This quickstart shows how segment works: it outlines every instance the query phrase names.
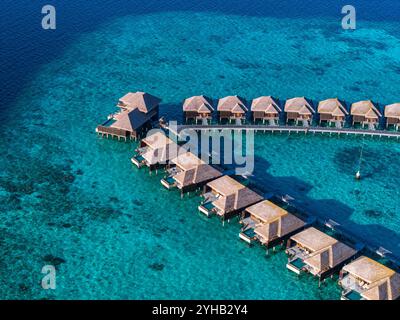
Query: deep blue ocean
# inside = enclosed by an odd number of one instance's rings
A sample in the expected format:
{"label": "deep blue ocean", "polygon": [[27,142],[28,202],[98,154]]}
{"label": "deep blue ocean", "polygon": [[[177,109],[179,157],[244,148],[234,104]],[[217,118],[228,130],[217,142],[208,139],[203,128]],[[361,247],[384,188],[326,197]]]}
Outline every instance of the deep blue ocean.
{"label": "deep blue ocean", "polygon": [[[178,193],[165,191],[159,182],[161,177],[133,168],[130,161],[135,144],[99,139],[93,129],[115,110],[115,102],[128,91],[144,90],[162,98],[161,113],[171,119],[181,119],[181,101],[198,93],[217,98],[236,93],[250,100],[261,95],[273,95],[282,99],[304,95],[316,101],[337,96],[349,103],[370,98],[381,106],[400,101],[400,2],[392,0],[351,1],[357,12],[357,30],[343,30],[341,9],[348,1],[319,0],[161,1],[94,0],[90,1],[20,1],[1,0],[0,8],[0,299],[340,299],[340,290],[333,278],[319,288],[316,279],[298,277],[285,269],[286,256],[282,251],[268,256],[258,247],[249,248],[238,240],[239,225],[234,222],[222,226],[217,219],[205,219],[197,213],[198,197],[194,195],[181,199]],[[385,248],[400,258],[400,142],[390,139],[258,134],[256,138],[256,168],[252,179],[269,192],[292,195],[300,207],[323,219],[332,219],[364,241]],[[47,4],[55,5],[57,12],[57,30],[46,31],[41,28],[41,7]],[[57,286],[56,290],[42,290],[42,267],[48,264],[57,265]],[[359,183],[353,179],[364,144],[362,164],[364,179]]]}

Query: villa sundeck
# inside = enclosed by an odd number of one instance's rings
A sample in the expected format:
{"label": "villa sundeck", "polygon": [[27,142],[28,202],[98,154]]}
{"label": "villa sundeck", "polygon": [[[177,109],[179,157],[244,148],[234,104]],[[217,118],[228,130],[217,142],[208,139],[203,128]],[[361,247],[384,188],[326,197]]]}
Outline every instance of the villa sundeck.
{"label": "villa sundeck", "polygon": [[363,256],[353,262],[345,266],[342,270],[340,276],[339,285],[343,288],[341,300],[395,300],[400,298],[400,274],[389,268],[367,257]]}
{"label": "villa sundeck", "polygon": [[312,227],[292,236],[288,242],[286,253],[289,255],[287,266],[288,269],[298,274],[304,271],[320,278],[321,280],[330,275],[343,266],[347,262],[354,258],[357,253],[357,251],[322,232]]}
{"label": "villa sundeck", "polygon": [[176,187],[176,181],[172,178],[174,177],[169,176],[167,177],[166,177],[162,179],[161,180],[161,184],[166,188],[169,190],[170,189],[172,189]]}
{"label": "villa sundeck", "polygon": [[199,211],[209,217],[216,208],[213,204],[212,202],[207,202],[203,203],[198,207]]}
{"label": "villa sundeck", "polygon": [[140,168],[145,165],[145,158],[139,153],[138,153],[131,158],[131,162],[139,168]]}

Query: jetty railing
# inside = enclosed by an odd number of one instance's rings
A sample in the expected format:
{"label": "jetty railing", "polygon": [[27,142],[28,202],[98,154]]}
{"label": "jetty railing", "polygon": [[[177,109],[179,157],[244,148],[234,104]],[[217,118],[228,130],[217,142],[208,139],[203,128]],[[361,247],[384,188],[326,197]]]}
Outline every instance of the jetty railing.
{"label": "jetty railing", "polygon": [[285,132],[292,133],[313,133],[344,135],[358,135],[367,136],[400,138],[400,132],[398,131],[375,130],[367,129],[345,128],[335,128],[312,126],[308,127],[292,126],[286,126],[280,125],[278,126],[250,124],[241,125],[223,124],[201,125],[192,125],[186,124],[168,127],[167,125],[166,129],[169,129],[172,133],[177,135],[181,132],[188,129],[197,131],[210,130],[251,130],[258,132],[277,132],[281,133]]}

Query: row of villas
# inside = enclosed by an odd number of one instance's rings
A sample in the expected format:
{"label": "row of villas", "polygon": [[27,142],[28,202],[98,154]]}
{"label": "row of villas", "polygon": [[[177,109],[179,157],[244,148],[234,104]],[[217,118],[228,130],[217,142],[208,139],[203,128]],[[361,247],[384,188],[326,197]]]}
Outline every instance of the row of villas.
{"label": "row of villas", "polygon": [[[340,128],[344,126],[349,115],[352,119],[351,124],[354,125],[358,124],[373,129],[377,127],[382,116],[381,112],[375,104],[369,100],[356,102],[352,104],[349,112],[344,103],[336,98],[329,99],[319,102],[316,111],[311,100],[304,97],[298,97],[286,100],[283,111],[278,100],[271,96],[263,96],[252,100],[250,107],[252,121],[266,123],[273,125],[278,125],[282,111],[286,114],[286,123],[291,122],[309,127],[318,112],[319,118],[319,124],[326,123]],[[185,100],[183,104],[183,109],[185,120],[205,124],[211,123],[214,110],[213,100],[205,96],[194,96]],[[217,109],[219,121],[227,120],[239,124],[246,120],[246,117],[249,110],[247,102],[242,98],[238,96],[228,96],[218,100]],[[397,103],[385,106],[384,115],[386,119],[386,126],[393,126],[398,131],[400,124],[400,103]]]}
{"label": "row of villas", "polygon": [[[282,110],[279,101],[271,96],[263,96],[253,99],[250,107],[252,122],[258,123],[278,125],[282,114],[286,114],[286,123],[292,122],[297,125],[310,126],[318,113],[319,117],[319,124],[326,123],[330,126],[341,128],[345,126],[347,120],[351,115],[351,125],[360,125],[372,129],[376,129],[383,115],[372,101],[362,101],[351,104],[350,113],[343,102],[336,98],[320,101],[316,111],[311,101],[303,97],[292,98],[286,101]],[[131,92],[119,99],[117,106],[119,111],[110,115],[107,120],[96,128],[97,133],[104,136],[127,140],[138,140],[159,120],[159,105],[162,100],[146,92]],[[183,104],[183,109],[185,120],[205,124],[209,124],[213,118],[214,108],[213,100],[202,95],[186,99]],[[217,106],[218,117],[219,121],[226,121],[241,124],[246,120],[248,111],[247,102],[239,96],[230,96],[219,99]],[[386,127],[392,126],[398,131],[400,127],[400,102],[385,106],[384,113]]]}
{"label": "row of villas", "polygon": [[242,227],[239,237],[250,244],[258,243],[267,249],[274,248],[278,245],[286,245],[286,252],[288,256],[287,268],[298,274],[305,272],[317,277],[320,281],[339,272],[339,284],[342,288],[342,300],[394,300],[400,298],[400,274],[382,264],[361,254],[361,248],[339,241],[316,228],[313,221],[302,216],[297,213],[290,212],[271,200],[266,199],[231,176],[225,175],[218,169],[176,144],[160,131],[142,140],[132,161],[139,168],[146,166],[151,170],[162,168],[166,171],[165,177],[161,180],[161,184],[168,189],[178,188],[183,193],[195,190],[202,190],[201,194],[203,199],[198,208],[199,212],[209,216],[215,215],[224,220],[239,216]]}

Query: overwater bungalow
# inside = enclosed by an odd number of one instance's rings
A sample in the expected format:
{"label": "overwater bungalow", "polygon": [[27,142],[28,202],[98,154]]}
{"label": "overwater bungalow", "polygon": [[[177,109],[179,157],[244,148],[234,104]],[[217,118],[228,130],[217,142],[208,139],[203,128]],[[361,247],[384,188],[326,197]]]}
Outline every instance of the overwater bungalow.
{"label": "overwater bungalow", "polygon": [[322,232],[313,227],[311,227],[301,232],[296,234],[289,239],[287,249],[286,251],[289,257],[287,265],[288,269],[298,274],[304,271],[316,276],[321,280],[332,274],[341,268],[346,263],[356,255],[357,251]]}
{"label": "overwater bungalow", "polygon": [[219,120],[227,119],[229,122],[233,121],[238,124],[241,124],[246,118],[246,113],[248,110],[246,103],[244,99],[238,96],[228,96],[219,100],[218,104],[217,109],[219,116]]}
{"label": "overwater bungalow", "polygon": [[212,112],[214,111],[212,99],[202,95],[200,96],[194,96],[186,99],[183,104],[183,109],[185,121],[191,120],[195,121],[195,124],[199,122],[203,124],[207,124],[211,122],[212,118]]}
{"label": "overwater bungalow", "polygon": [[189,151],[184,153],[180,154],[175,158],[170,161],[168,172],[168,176],[161,180],[161,183],[168,189],[175,187],[181,190],[182,193],[197,189],[203,186],[209,182],[223,175],[220,171],[207,164]]}
{"label": "overwater bungalow", "polygon": [[242,212],[246,208],[264,199],[260,195],[248,188],[229,176],[223,176],[206,184],[203,195],[205,200],[199,207],[199,211],[208,216],[212,214],[215,214],[224,219],[228,219],[233,216]]}
{"label": "overwater bungalow", "polygon": [[145,92],[138,92],[134,93],[129,93],[120,99],[117,106],[122,110],[109,116],[107,121],[96,128],[96,132],[104,136],[108,136],[120,138],[127,140],[131,139],[136,140],[144,135],[152,126],[152,122],[157,121],[159,116],[159,107],[160,99]]}
{"label": "overwater bungalow", "polygon": [[117,106],[123,111],[129,111],[133,110],[137,108],[142,112],[147,114],[150,116],[157,116],[156,119],[157,121],[158,117],[159,105],[162,100],[152,95],[145,92],[136,92],[134,93],[130,92],[126,94],[126,95],[119,99]]}
{"label": "overwater bungalow", "polygon": [[268,248],[272,247],[276,244],[285,240],[296,232],[303,228],[306,224],[302,220],[270,201],[264,200],[245,209],[241,222],[243,226],[241,233],[239,234],[240,238],[249,244],[256,240]]}
{"label": "overwater bungalow", "polygon": [[267,123],[271,125],[279,125],[279,116],[282,111],[277,101],[273,97],[269,96],[263,96],[257,98],[252,101],[251,108],[252,116],[254,123],[258,120],[262,121],[262,123]]}
{"label": "overwater bungalow", "polygon": [[363,256],[344,267],[341,272],[339,283],[343,289],[342,294],[342,300],[396,300],[400,298],[400,274],[389,268],[367,257]]}
{"label": "overwater bungalow", "polygon": [[371,100],[367,100],[363,101],[360,101],[352,104],[350,113],[353,118],[352,123],[354,127],[355,124],[359,124],[363,127],[367,125],[369,129],[376,129],[379,123],[379,119],[382,115],[378,109]]}
{"label": "overwater bungalow", "polygon": [[316,113],[311,103],[304,97],[297,97],[287,100],[285,104],[284,110],[286,113],[286,124],[290,121],[294,121],[297,126],[301,122],[303,126],[308,126],[312,123],[313,115]]}
{"label": "overwater bungalow", "polygon": [[396,130],[400,130],[400,103],[396,103],[385,106],[384,115],[386,119],[386,127],[388,127],[392,125]]}
{"label": "overwater bungalow", "polygon": [[172,159],[176,158],[180,151],[182,152],[181,148],[174,142],[170,139],[161,131],[157,131],[157,132],[141,140],[139,148],[136,150],[136,154],[131,158],[132,163],[138,167],[147,166],[151,170],[156,169],[161,166],[166,166],[170,161]]}
{"label": "overwater bungalow", "polygon": [[325,100],[319,102],[318,108],[318,112],[320,117],[319,123],[325,122],[329,125],[333,124],[338,128],[342,128],[345,124],[346,118],[349,114],[346,108],[340,101],[338,98],[334,98]]}

